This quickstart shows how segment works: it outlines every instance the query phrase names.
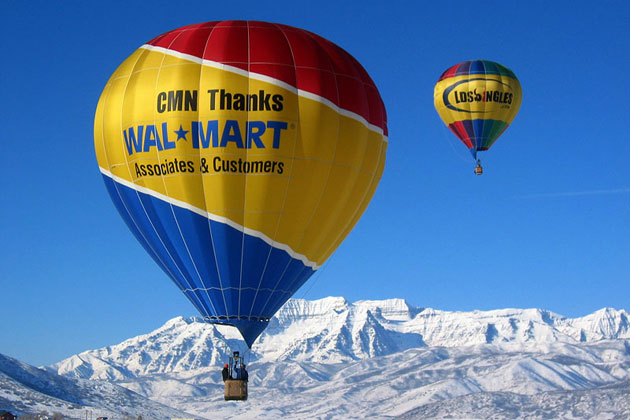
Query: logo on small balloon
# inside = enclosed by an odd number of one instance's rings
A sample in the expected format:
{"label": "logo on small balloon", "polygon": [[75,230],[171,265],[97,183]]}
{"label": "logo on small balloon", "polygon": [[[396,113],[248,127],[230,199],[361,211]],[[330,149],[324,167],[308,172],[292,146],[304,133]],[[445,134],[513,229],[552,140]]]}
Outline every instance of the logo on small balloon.
{"label": "logo on small balloon", "polygon": [[[452,84],[445,89],[442,96],[444,104],[449,109],[461,112],[472,113],[486,113],[494,111],[493,109],[480,109],[476,110],[461,108],[460,104],[495,103],[499,105],[503,108],[509,108],[514,99],[514,94],[510,85],[495,79],[479,78],[472,78],[474,79],[461,80]],[[466,84],[477,81],[490,82],[496,84],[498,89],[491,89],[475,87],[471,89]],[[453,100],[450,99],[451,93]]]}

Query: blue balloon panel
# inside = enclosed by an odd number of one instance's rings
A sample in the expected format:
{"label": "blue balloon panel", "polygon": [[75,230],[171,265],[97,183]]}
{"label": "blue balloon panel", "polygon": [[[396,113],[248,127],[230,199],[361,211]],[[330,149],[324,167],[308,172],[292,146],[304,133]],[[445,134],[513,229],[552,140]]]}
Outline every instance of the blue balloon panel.
{"label": "blue balloon panel", "polygon": [[300,260],[292,257],[286,251],[274,247],[257,237],[248,234],[227,224],[211,220],[192,211],[172,204],[119,183],[103,174],[107,189],[117,209],[136,238],[161,268],[182,291],[209,323],[231,325],[239,329],[244,339],[250,347],[263,330],[274,313],[304,284],[315,271]]}

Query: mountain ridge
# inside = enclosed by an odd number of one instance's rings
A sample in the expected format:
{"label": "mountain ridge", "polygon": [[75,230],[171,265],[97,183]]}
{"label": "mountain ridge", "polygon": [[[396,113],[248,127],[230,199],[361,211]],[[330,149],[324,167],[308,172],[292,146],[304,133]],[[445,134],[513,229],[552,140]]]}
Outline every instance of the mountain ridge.
{"label": "mountain ridge", "polygon": [[[455,347],[486,343],[539,343],[542,347],[551,342],[582,343],[613,339],[630,339],[630,315],[624,310],[605,308],[583,317],[569,318],[541,309],[502,309],[487,311],[456,312],[414,307],[402,299],[359,301],[351,304],[343,298],[330,297],[313,301],[291,299],[283,306],[248,354],[250,362],[294,360],[333,363],[356,360],[387,355],[417,347]],[[59,374],[88,379],[118,380],[150,374],[175,372],[221,365],[234,350],[246,351],[236,330],[230,327],[209,325],[198,317],[175,317],[156,330],[104,348],[86,351],[54,364],[48,368]]]}

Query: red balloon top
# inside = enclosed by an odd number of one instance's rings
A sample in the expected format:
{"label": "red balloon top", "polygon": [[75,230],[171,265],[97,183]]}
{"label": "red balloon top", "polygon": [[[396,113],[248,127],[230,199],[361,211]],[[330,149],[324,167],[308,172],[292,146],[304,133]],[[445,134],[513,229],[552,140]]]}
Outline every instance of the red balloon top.
{"label": "red balloon top", "polygon": [[327,40],[313,33],[285,25],[254,21],[222,21],[189,25],[163,34],[146,43],[149,45],[234,67],[251,73],[255,73],[275,79],[299,90],[321,97],[342,109],[358,115],[387,134],[386,111],[379,93],[374,83],[363,67],[349,53]]}

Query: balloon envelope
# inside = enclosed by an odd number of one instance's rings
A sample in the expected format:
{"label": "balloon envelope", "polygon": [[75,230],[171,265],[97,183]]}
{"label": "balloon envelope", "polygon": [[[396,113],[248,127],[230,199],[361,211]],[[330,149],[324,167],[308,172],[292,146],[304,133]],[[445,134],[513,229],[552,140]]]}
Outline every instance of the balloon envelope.
{"label": "balloon envelope", "polygon": [[276,311],[327,259],[356,224],[373,195],[383,171],[387,144],[386,111],[375,85],[361,65],[344,50],[313,33],[283,25],[248,21],[225,21],[191,25],[160,35],[139,48],[116,69],[103,91],[97,107],[94,128],[95,148],[99,167],[112,200],[138,241],[209,322],[236,326],[250,347]]}
{"label": "balloon envelope", "polygon": [[437,111],[443,121],[455,135],[460,139],[476,159],[478,151],[488,150],[514,119],[520,107],[522,95],[520,83],[512,71],[506,67],[494,62],[486,60],[473,60],[463,62],[451,67],[445,71],[439,79],[434,89],[434,104]]}

